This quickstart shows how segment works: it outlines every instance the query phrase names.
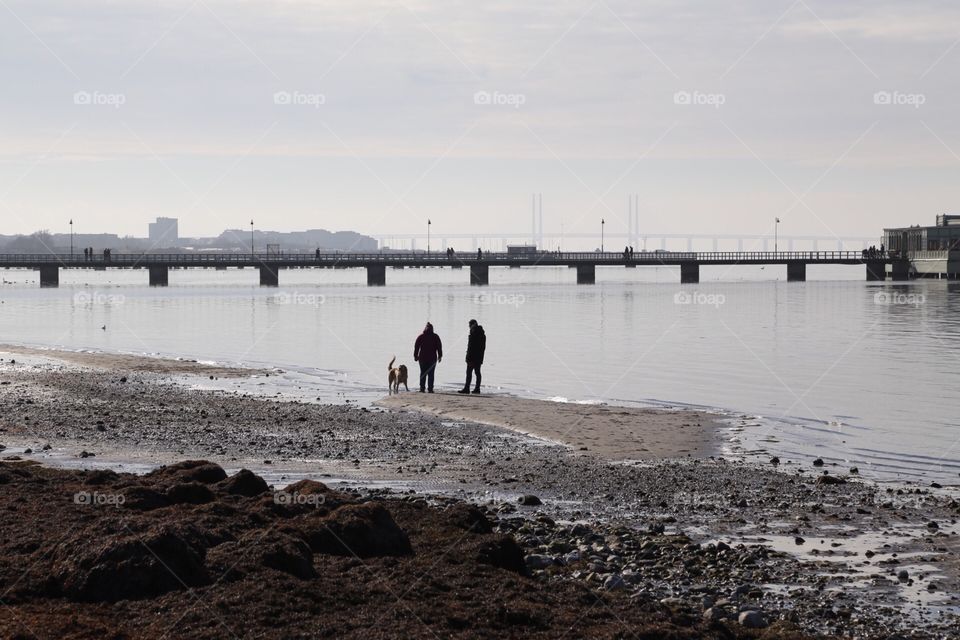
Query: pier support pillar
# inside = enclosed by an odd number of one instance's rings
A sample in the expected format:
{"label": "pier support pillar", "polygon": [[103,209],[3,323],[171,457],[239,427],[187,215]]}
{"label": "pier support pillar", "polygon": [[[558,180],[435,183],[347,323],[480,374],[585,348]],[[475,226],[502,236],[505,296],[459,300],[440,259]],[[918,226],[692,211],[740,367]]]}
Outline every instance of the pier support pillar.
{"label": "pier support pillar", "polygon": [[681,283],[685,284],[690,283],[699,283],[699,275],[700,267],[699,263],[692,262],[681,264]]}
{"label": "pier support pillar", "polygon": [[787,262],[787,282],[801,282],[806,281],[806,275],[807,265],[803,262]]}
{"label": "pier support pillar", "polygon": [[871,282],[874,281],[882,281],[886,280],[886,266],[884,262],[871,261],[866,263],[866,280]]}
{"label": "pier support pillar", "polygon": [[371,265],[366,267],[367,277],[367,282],[368,286],[386,286],[386,265]]}
{"label": "pier support pillar", "polygon": [[59,266],[44,266],[39,267],[40,281],[40,286],[46,288],[48,287],[55,288],[59,286]]}
{"label": "pier support pillar", "polygon": [[470,281],[472,285],[489,285],[489,264],[478,263],[480,264],[470,264]]}
{"label": "pier support pillar", "polygon": [[910,262],[906,260],[896,260],[891,265],[891,276],[893,281],[905,281],[909,279],[910,275]]}
{"label": "pier support pillar", "polygon": [[168,267],[157,267],[151,266],[149,269],[149,286],[153,287],[156,286],[168,286]]}
{"label": "pier support pillar", "polygon": [[266,286],[275,287],[279,286],[279,267],[276,265],[265,265],[259,266],[260,284],[262,286]]}
{"label": "pier support pillar", "polygon": [[579,264],[576,266],[577,272],[577,284],[595,284],[596,276],[595,278],[596,265],[592,264]]}

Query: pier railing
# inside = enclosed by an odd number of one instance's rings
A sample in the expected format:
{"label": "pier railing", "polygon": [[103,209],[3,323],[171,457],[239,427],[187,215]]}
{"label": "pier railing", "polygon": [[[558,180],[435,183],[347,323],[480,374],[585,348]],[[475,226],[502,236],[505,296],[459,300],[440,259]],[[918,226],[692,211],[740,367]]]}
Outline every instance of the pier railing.
{"label": "pier railing", "polygon": [[691,262],[704,264],[715,263],[782,263],[786,262],[825,263],[890,260],[889,256],[874,255],[868,256],[859,251],[803,251],[669,252],[663,251],[643,252],[627,255],[623,252],[544,252],[516,254],[502,252],[433,253],[244,253],[211,254],[203,253],[151,253],[147,254],[115,253],[105,256],[100,252],[87,257],[82,254],[0,254],[0,264],[25,266],[56,265],[73,267],[98,266],[129,267],[158,265],[167,266],[231,266],[267,264],[328,265],[341,263],[360,264],[422,264],[454,265],[480,261],[492,264],[519,264],[528,265],[566,263],[613,264],[621,265],[625,263],[648,264]]}

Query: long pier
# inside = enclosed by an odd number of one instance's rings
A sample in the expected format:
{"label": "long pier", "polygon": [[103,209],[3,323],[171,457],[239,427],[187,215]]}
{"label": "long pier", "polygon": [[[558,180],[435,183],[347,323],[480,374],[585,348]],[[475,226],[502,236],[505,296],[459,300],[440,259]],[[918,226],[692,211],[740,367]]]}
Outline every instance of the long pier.
{"label": "long pier", "polygon": [[564,266],[576,269],[576,281],[580,284],[594,284],[597,267],[679,266],[681,283],[699,283],[701,266],[746,265],[787,265],[787,281],[805,281],[807,265],[864,265],[867,281],[882,281],[890,275],[894,280],[907,280],[910,275],[910,261],[889,256],[868,256],[859,251],[765,252],[670,252],[654,251],[625,255],[621,252],[541,252],[524,254],[484,252],[448,255],[444,253],[399,253],[239,254],[120,254],[91,256],[63,254],[0,254],[0,268],[23,268],[39,270],[41,287],[58,287],[60,269],[142,269],[148,271],[150,286],[167,286],[170,268],[258,268],[261,286],[278,286],[281,270],[295,268],[366,268],[368,286],[386,285],[387,268],[447,267],[457,269],[469,269],[471,284],[484,285],[489,284],[489,268],[494,267],[518,268],[541,266]]}

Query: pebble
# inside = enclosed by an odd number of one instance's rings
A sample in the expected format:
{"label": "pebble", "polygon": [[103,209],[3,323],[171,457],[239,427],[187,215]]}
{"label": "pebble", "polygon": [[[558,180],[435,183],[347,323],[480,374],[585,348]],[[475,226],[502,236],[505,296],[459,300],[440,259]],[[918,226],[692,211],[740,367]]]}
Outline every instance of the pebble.
{"label": "pebble", "polygon": [[708,623],[716,622],[727,618],[729,614],[720,607],[715,606],[705,610],[703,614],[703,620]]}
{"label": "pebble", "polygon": [[623,577],[617,574],[612,574],[604,580],[603,588],[609,591],[619,591],[627,588],[627,584]]}
{"label": "pebble", "polygon": [[752,610],[740,613],[738,620],[740,625],[746,628],[758,629],[767,627],[768,623],[763,614],[759,611]]}
{"label": "pebble", "polygon": [[543,504],[541,500],[538,496],[534,495],[525,495],[518,498],[518,503],[523,506],[539,506]]}

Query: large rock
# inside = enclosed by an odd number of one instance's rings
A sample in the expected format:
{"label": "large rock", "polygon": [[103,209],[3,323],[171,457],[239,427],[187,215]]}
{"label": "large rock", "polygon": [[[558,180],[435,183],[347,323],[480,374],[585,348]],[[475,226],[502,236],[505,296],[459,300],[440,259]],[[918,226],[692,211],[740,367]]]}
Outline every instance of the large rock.
{"label": "large rock", "polygon": [[106,602],[153,597],[170,591],[199,586],[210,582],[204,566],[204,549],[191,540],[196,537],[176,527],[162,527],[142,534],[102,536],[95,531],[83,531],[59,548],[53,564],[53,575],[65,596],[75,601]]}

